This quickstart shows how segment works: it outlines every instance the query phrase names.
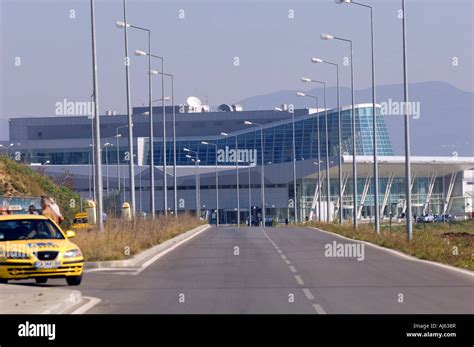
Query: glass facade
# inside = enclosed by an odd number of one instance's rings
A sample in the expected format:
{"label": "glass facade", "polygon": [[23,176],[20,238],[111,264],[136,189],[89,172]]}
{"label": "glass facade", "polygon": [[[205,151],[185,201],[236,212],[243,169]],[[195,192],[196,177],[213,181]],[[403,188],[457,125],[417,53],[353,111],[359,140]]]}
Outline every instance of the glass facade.
{"label": "glass facade", "polygon": [[[295,128],[296,160],[318,159],[318,136],[319,134],[320,152],[321,158],[326,157],[326,150],[325,111],[320,113],[295,117]],[[292,121],[289,115],[288,120],[275,122],[264,126],[264,162],[277,164],[292,161]],[[214,135],[210,136],[180,138],[178,128],[177,153],[177,165],[193,165],[182,149],[187,148],[197,152],[202,165],[215,165],[216,155],[216,147],[200,144],[204,140],[216,144],[220,150],[227,147],[231,150],[235,148],[235,137],[229,137],[217,136],[226,129],[216,127]],[[22,151],[23,161],[40,163],[48,161],[54,165],[70,165],[81,164],[86,165],[92,162],[90,148],[52,149],[44,150],[35,148]],[[358,155],[373,155],[372,107],[357,107],[355,111],[356,115],[356,143]],[[256,163],[260,164],[262,152],[261,143],[261,134],[259,126],[249,126],[247,130],[237,132],[237,149],[256,150]],[[341,111],[342,153],[348,155],[353,153],[352,142],[351,109],[345,109]],[[327,115],[328,131],[328,144],[329,156],[338,156],[338,113],[334,110],[330,110]],[[383,119],[379,113],[380,109],[377,107],[378,155],[393,155],[390,139]],[[155,165],[159,166],[163,164],[162,140],[155,138],[154,143],[154,159]],[[117,164],[117,151],[115,147],[110,147],[107,152],[103,150],[102,163]],[[167,163],[173,164],[173,143],[170,138],[167,142]],[[149,143],[144,147],[143,164],[150,164]],[[126,163],[126,145],[121,145],[119,153],[120,163]],[[232,163],[221,162],[220,164],[227,165]]]}
{"label": "glass facade", "polygon": [[[318,135],[319,133],[320,153],[322,159],[326,156],[326,146],[325,115],[323,111],[318,113],[295,118],[295,138],[296,160],[318,159]],[[265,126],[263,130],[264,142],[264,162],[278,164],[292,161],[292,119],[282,122],[278,122],[273,125]],[[215,146],[204,145],[200,142],[204,140],[217,145],[218,149],[235,149],[236,143],[234,136],[222,137],[218,139],[196,138],[187,140],[177,139],[177,165],[189,165],[193,164],[186,156],[185,147],[197,153],[202,165],[215,165],[216,157],[216,150]],[[356,108],[356,137],[357,155],[373,155],[372,108]],[[257,153],[257,159],[256,163],[260,164],[262,152],[261,143],[261,131],[259,126],[249,126],[249,130],[237,133],[237,149],[255,149]],[[353,153],[352,141],[351,110],[341,110],[342,153],[349,155]],[[338,113],[333,111],[328,114],[328,142],[329,156],[338,156]],[[393,155],[390,139],[383,119],[377,111],[378,147],[378,155]],[[154,159],[155,165],[163,165],[162,141],[154,141]],[[167,163],[173,163],[173,141],[167,141]],[[145,150],[144,164],[149,164],[149,150]]]}

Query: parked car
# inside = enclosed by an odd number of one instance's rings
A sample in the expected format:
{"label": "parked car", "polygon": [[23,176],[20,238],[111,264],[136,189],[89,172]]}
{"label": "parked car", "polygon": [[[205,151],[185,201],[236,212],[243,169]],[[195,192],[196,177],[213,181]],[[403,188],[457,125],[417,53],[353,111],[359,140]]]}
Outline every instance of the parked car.
{"label": "parked car", "polygon": [[433,223],[434,221],[434,215],[430,213],[428,214],[424,214],[422,218],[422,222],[427,223]]}
{"label": "parked car", "polygon": [[274,220],[272,216],[268,216],[266,217],[265,218],[265,226],[271,226],[269,227],[273,226],[273,220]]}
{"label": "parked car", "polygon": [[434,222],[449,222],[455,220],[455,217],[453,215],[449,214],[445,214],[443,215],[436,215],[434,219]]}

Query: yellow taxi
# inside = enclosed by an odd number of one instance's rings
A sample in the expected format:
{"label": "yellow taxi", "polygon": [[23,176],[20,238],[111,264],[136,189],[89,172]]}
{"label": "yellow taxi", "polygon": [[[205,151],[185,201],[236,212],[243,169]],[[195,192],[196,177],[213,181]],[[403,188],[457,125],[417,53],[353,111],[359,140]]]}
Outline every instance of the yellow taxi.
{"label": "yellow taxi", "polygon": [[82,279],[84,258],[79,248],[68,239],[75,237],[75,232],[70,230],[65,232],[54,222],[45,216],[33,215],[9,215],[0,217],[0,283],[6,283],[10,280],[35,279],[37,283],[46,283],[49,278],[65,278],[68,285],[74,286],[80,284]]}
{"label": "yellow taxi", "polygon": [[78,230],[83,229],[87,229],[91,227],[89,224],[88,219],[88,214],[85,212],[80,212],[76,214],[72,224],[72,228]]}

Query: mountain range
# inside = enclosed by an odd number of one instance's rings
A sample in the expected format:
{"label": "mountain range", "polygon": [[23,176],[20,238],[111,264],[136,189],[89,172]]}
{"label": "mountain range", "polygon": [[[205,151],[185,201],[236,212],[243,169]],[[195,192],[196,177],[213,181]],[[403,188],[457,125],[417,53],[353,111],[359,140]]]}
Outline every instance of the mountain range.
{"label": "mountain range", "polygon": [[[420,117],[411,121],[411,147],[412,155],[426,155],[451,156],[456,153],[460,156],[474,156],[474,93],[461,90],[445,82],[434,81],[409,84],[409,102],[419,102],[420,112]],[[250,97],[237,102],[242,105],[244,110],[272,109],[283,104],[293,104],[296,108],[315,107],[312,99],[296,96],[297,90],[284,90],[262,95]],[[392,116],[385,116],[385,120],[391,139],[395,154],[401,156],[404,152],[404,125],[403,116]],[[376,86],[376,103],[380,103],[392,101],[401,101],[403,97],[403,86],[400,84]],[[355,90],[355,103],[371,103],[371,89]],[[331,87],[326,90],[327,107],[331,108],[336,107],[336,87]],[[351,99],[351,88],[341,87],[340,92],[341,106],[349,106]],[[4,118],[0,120],[0,140],[8,140],[8,120]],[[318,107],[322,107],[323,88],[303,89],[309,94],[320,96],[320,103]]]}
{"label": "mountain range", "polygon": [[[412,155],[423,155],[452,156],[456,153],[460,156],[474,156],[474,93],[461,90],[445,82],[435,81],[431,82],[411,83],[408,88],[409,102],[419,102],[420,116],[416,119],[412,119],[410,123],[411,137],[411,149]],[[298,90],[285,90],[263,95],[249,97],[239,102],[244,110],[261,109],[272,109],[283,104],[293,104],[295,108],[315,107],[314,100],[295,95]],[[404,123],[403,116],[385,116],[385,121],[391,138],[394,151],[396,155],[402,155],[404,151]],[[403,100],[403,84],[385,85],[376,87],[376,104],[388,103],[390,99],[397,102]],[[356,104],[368,103],[372,102],[371,88],[354,91]],[[326,90],[327,107],[332,108],[336,107],[337,88],[331,87]],[[341,106],[348,106],[351,102],[351,88],[341,87],[340,92]],[[302,89],[308,94],[319,96],[319,107],[323,106],[323,91],[320,87],[312,89]]]}

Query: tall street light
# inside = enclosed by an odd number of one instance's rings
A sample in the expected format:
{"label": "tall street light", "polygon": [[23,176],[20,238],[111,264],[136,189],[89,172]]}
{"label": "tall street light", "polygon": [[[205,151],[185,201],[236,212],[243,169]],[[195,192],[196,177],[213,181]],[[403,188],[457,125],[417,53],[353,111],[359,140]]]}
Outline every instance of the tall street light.
{"label": "tall street light", "polygon": [[239,178],[239,164],[238,166],[239,161],[238,144],[238,139],[237,135],[232,135],[221,131],[221,135],[225,137],[234,137],[235,139],[235,156],[236,174],[237,194],[237,227],[240,227],[240,197]]}
{"label": "tall street light", "polygon": [[375,82],[375,69],[374,46],[374,32],[373,13],[373,9],[371,6],[350,0],[336,0],[335,2],[339,4],[343,4],[344,3],[357,5],[366,8],[370,10],[371,39],[371,62],[372,84],[372,102],[373,124],[373,142],[374,178],[374,191],[375,211],[374,215],[375,219],[375,230],[377,234],[380,234],[379,199],[379,174],[378,169],[377,146],[377,135],[376,112],[376,105]]}
{"label": "tall street light", "polygon": [[[325,142],[326,152],[326,178],[327,192],[326,221],[330,222],[330,183],[329,160],[329,147],[328,124],[327,106],[326,101],[326,83],[322,81],[314,80],[315,79],[302,78],[302,82],[309,82],[321,84],[323,85],[323,94],[325,114],[325,136],[326,144]],[[321,63],[321,60],[316,58],[312,58],[312,62],[317,63]]]}
{"label": "tall street light", "polygon": [[186,154],[186,158],[190,159],[194,162],[196,167],[195,178],[195,187],[196,217],[200,219],[200,187],[199,166],[200,160],[198,154],[198,153],[187,148],[184,148],[183,151],[189,153],[193,153],[194,157],[190,154]]}
{"label": "tall street light", "polygon": [[[317,145],[318,149],[317,153],[318,163],[317,161],[318,171],[318,220],[321,221],[321,207],[322,203],[321,190],[321,182],[320,178],[321,174],[321,170],[320,147],[320,133],[319,120],[319,116],[317,115]],[[316,100],[316,106],[317,114],[319,113],[318,97],[301,92],[297,92],[297,96],[303,97],[307,97],[312,98]],[[313,80],[309,78],[303,77],[301,80],[304,82],[312,82]]]}
{"label": "tall street light", "polygon": [[217,153],[218,149],[218,145],[213,143],[210,143],[206,141],[201,141],[201,144],[215,147],[215,175],[216,195],[216,226],[219,226],[219,191],[218,172],[218,162],[217,157],[218,157]]}
{"label": "tall street light", "polygon": [[[96,201],[98,200],[96,194],[96,184],[95,165],[95,148],[94,143],[91,143],[89,145],[91,153],[92,160],[90,174],[92,177],[92,189],[93,191],[91,197],[92,200]],[[94,142],[94,139],[92,139],[93,141]]]}
{"label": "tall street light", "polygon": [[[119,139],[123,136],[119,132],[120,129],[129,127],[127,126],[129,125],[123,125],[125,126],[120,126],[116,128],[116,136],[115,134],[116,142],[116,146],[117,166],[117,170],[118,184],[118,188],[119,194],[120,196],[121,186],[120,179],[121,181],[120,172],[120,150]],[[124,191],[125,189],[125,183],[124,185]]]}
{"label": "tall street light", "polygon": [[[153,143],[153,120],[152,97],[152,79],[150,74],[148,77],[149,106],[150,140],[150,206],[152,218],[156,217],[155,216],[155,191],[154,168]],[[124,19],[124,22],[117,21],[117,27],[127,27],[138,30],[146,32],[148,35],[148,52],[151,52],[151,30],[146,28],[141,27],[129,24]],[[148,69],[151,70],[151,56],[149,56],[148,63]],[[140,187],[140,194],[141,192],[141,185]]]}
{"label": "tall street light", "polygon": [[[175,112],[174,93],[174,75],[172,74],[159,72],[155,70],[151,70],[152,74],[160,74],[164,76],[170,77],[171,81],[171,92],[172,114],[173,144],[173,177],[174,209],[174,214],[177,219],[178,206],[177,195],[177,167],[176,144],[176,116]],[[168,97],[165,97],[165,101],[166,99]]]}
{"label": "tall street light", "polygon": [[105,148],[105,155],[106,173],[106,187],[107,195],[109,195],[109,174],[108,155],[108,148],[113,146],[110,142],[106,142],[106,143],[102,145],[102,148]]}
{"label": "tall street light", "polygon": [[339,79],[339,64],[325,60],[320,59],[316,58],[312,58],[314,63],[322,63],[336,67],[336,73],[337,95],[338,122],[338,165],[339,197],[339,204],[338,208],[339,220],[339,224],[343,224],[343,214],[342,201],[343,197],[342,190],[342,130],[341,126],[342,120],[341,121],[340,102]]}
{"label": "tall street light", "polygon": [[265,168],[264,159],[265,150],[264,147],[264,134],[263,125],[252,121],[244,121],[245,126],[246,125],[253,125],[258,126],[260,127],[261,147],[261,194],[262,208],[262,212],[263,228],[265,228],[265,217],[266,213],[265,196],[265,179],[264,166]]}
{"label": "tall street light", "polygon": [[100,141],[100,123],[99,106],[98,89],[97,68],[96,47],[95,24],[95,7],[94,0],[90,0],[91,14],[92,57],[93,77],[93,88],[94,110],[94,131],[95,139],[94,143],[95,145],[94,149],[95,153],[95,166],[96,186],[95,188],[97,196],[96,202],[98,217],[99,230],[103,231],[104,226],[103,221],[103,206],[102,167]]}
{"label": "tall street light", "polygon": [[402,20],[403,36],[403,64],[404,86],[404,100],[405,106],[404,110],[405,112],[404,116],[405,124],[405,177],[406,199],[406,229],[407,239],[409,242],[412,238],[411,197],[411,173],[410,150],[410,130],[409,115],[407,110],[408,100],[408,89],[407,66],[406,34],[406,21],[405,0],[402,0],[402,10],[403,16]]}
{"label": "tall street light", "polygon": [[[166,98],[165,97],[164,76],[165,75],[161,74],[162,92],[162,96],[161,100],[162,104],[163,123],[162,127],[163,135],[163,205],[164,213],[166,216],[168,211],[167,192],[167,168],[166,131],[166,123],[165,102]],[[135,56],[148,56],[150,61],[151,58],[159,59],[161,62],[161,72],[164,72],[164,57],[152,54],[151,53],[151,49],[147,52],[140,50],[135,50]],[[154,138],[150,137],[150,154],[153,154],[153,139]],[[153,155],[151,155],[150,167],[153,172]],[[150,128],[150,136],[154,135],[153,134],[153,123],[151,123]],[[149,71],[150,78],[153,72],[150,66]],[[151,102],[149,103],[154,102],[150,97]]]}
{"label": "tall street light", "polygon": [[[292,111],[288,111],[288,113],[291,113],[292,119],[292,150],[293,172],[293,186],[294,192],[293,196],[294,204],[295,224],[296,223],[298,222],[297,203],[297,184],[296,179],[297,181],[296,174],[296,156],[295,135],[295,123],[294,110],[290,110]],[[282,109],[277,107],[276,106],[275,111],[281,111],[279,112],[285,111]]]}
{"label": "tall street light", "polygon": [[356,124],[355,113],[354,90],[354,80],[353,57],[353,42],[352,40],[339,37],[332,35],[326,34],[322,34],[320,39],[327,40],[337,40],[349,43],[350,47],[351,78],[351,95],[352,103],[351,114],[352,136],[353,160],[352,167],[353,175],[353,226],[355,230],[358,224],[357,213],[357,175],[356,152],[357,147],[356,144]]}
{"label": "tall street light", "polygon": [[136,206],[135,189],[135,181],[134,164],[135,160],[133,142],[134,141],[133,134],[133,126],[132,107],[131,102],[130,81],[130,77],[129,68],[130,62],[128,54],[128,30],[126,4],[126,0],[123,0],[123,11],[124,15],[123,22],[117,22],[117,27],[125,29],[124,30],[125,70],[126,70],[126,87],[127,109],[128,126],[129,162],[130,187],[131,205],[131,210],[133,218],[135,217]]}

